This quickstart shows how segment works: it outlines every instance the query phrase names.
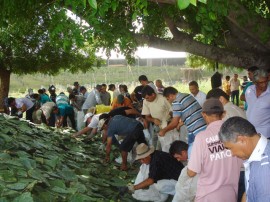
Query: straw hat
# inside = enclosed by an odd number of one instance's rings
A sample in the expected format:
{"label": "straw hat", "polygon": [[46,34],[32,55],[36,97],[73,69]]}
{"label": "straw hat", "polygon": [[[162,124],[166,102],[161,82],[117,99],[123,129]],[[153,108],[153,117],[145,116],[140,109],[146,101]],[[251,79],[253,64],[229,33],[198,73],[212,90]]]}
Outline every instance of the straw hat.
{"label": "straw hat", "polygon": [[146,143],[143,143],[139,144],[136,148],[136,154],[137,152],[136,159],[134,160],[138,160],[146,157],[153,153],[155,150],[156,149],[152,146],[150,146],[150,147],[145,144]]}

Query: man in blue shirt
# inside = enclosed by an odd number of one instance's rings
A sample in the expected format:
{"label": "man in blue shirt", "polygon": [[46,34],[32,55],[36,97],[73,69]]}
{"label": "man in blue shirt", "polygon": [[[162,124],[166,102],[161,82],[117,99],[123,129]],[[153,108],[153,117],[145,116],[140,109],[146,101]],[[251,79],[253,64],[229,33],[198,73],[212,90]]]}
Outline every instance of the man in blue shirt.
{"label": "man in blue shirt", "polygon": [[136,141],[138,144],[143,143],[147,144],[145,138],[143,131],[144,128],[142,124],[138,121],[134,119],[130,118],[121,115],[117,115],[113,117],[106,120],[105,119],[101,119],[98,125],[99,130],[103,129],[106,131],[107,135],[106,157],[106,159],[107,163],[110,159],[110,156],[111,148],[115,135],[121,136],[125,137],[124,138],[119,147],[121,151],[122,161],[121,170],[127,170],[127,157],[129,151],[130,153]]}
{"label": "man in blue shirt", "polygon": [[232,154],[233,155],[245,160],[244,165],[245,169],[246,189],[246,194],[243,195],[244,199],[241,201],[256,202],[270,202],[270,194],[269,190],[270,182],[270,143],[268,139],[264,136],[257,133],[255,127],[248,121],[240,117],[233,117],[225,121],[222,126],[219,133],[220,140],[221,140],[226,148],[231,150]]}
{"label": "man in blue shirt", "polygon": [[76,130],[76,126],[74,116],[74,112],[73,107],[67,104],[60,104],[58,105],[53,107],[53,112],[56,116],[56,127],[66,127],[67,125],[67,118],[69,118],[73,129]]}
{"label": "man in blue shirt", "polygon": [[193,96],[189,94],[183,93],[178,92],[175,88],[171,87],[167,87],[166,89],[165,87],[163,94],[170,103],[172,103],[173,117],[173,118],[169,124],[159,132],[159,136],[164,136],[167,132],[177,127],[178,124],[180,120],[180,118],[185,125],[186,125],[188,132],[188,138],[189,150],[188,154],[191,155],[190,154],[195,137],[199,132],[205,130],[206,126],[206,124],[201,114],[202,110],[201,106],[199,104]]}

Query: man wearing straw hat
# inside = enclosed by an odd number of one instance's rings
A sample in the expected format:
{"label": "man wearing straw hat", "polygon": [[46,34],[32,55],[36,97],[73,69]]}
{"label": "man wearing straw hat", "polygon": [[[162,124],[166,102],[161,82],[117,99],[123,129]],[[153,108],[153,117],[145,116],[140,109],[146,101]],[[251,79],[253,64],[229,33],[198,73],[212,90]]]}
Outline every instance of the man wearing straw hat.
{"label": "man wearing straw hat", "polygon": [[[153,146],[150,147],[143,143],[142,143],[137,146],[136,151],[137,155],[135,160],[139,160],[142,164],[140,171],[137,177],[134,185],[129,185],[128,188],[130,192],[134,193],[132,196],[138,200],[143,200],[141,199],[152,201],[164,201],[168,198],[168,194],[173,195],[175,194],[175,185],[183,167],[184,167],[182,163],[176,160],[173,156],[166,152],[155,150]],[[146,190],[145,188],[150,188]]]}

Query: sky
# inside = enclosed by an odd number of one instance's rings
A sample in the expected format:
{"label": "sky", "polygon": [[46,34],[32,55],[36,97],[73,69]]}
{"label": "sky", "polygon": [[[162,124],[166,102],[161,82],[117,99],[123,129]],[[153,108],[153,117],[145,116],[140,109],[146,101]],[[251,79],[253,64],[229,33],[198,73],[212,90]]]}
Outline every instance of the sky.
{"label": "sky", "polygon": [[[174,52],[157,49],[153,48],[145,47],[139,47],[135,54],[135,57],[138,58],[144,59],[147,58],[184,58],[186,57],[186,53],[184,52]],[[124,55],[119,54],[113,51],[111,51],[111,57],[109,58],[107,58],[106,54],[101,52],[96,53],[97,56],[101,56],[104,59],[125,59]],[[75,14],[68,10],[67,9],[67,14],[70,18],[79,23],[81,20],[80,18],[75,15]],[[83,24],[89,26],[89,24],[84,21],[83,20]]]}
{"label": "sky", "polygon": [[[135,57],[138,58],[144,59],[147,58],[184,58],[186,57],[186,53],[184,52],[174,52],[157,49],[153,48],[145,47],[139,47],[135,54]],[[124,55],[118,54],[116,52],[112,51],[111,53],[111,57],[108,59],[125,59]],[[100,56],[104,59],[107,59],[107,57],[105,54],[105,53],[100,52],[95,55]]]}

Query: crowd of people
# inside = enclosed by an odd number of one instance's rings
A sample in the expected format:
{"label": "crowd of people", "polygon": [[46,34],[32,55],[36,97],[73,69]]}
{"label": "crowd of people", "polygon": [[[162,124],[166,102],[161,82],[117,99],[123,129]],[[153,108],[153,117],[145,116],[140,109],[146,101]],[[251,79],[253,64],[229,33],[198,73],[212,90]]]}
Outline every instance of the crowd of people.
{"label": "crowd of people", "polygon": [[[105,152],[104,161],[110,162],[111,149],[113,144],[119,148],[120,154],[118,161],[121,165],[120,170],[129,170],[129,163],[138,160],[142,164],[134,184],[130,184],[123,188],[123,192],[130,192],[135,199],[145,201],[165,201],[171,194],[174,202],[180,201],[225,202],[242,201],[257,202],[270,201],[270,194],[266,185],[270,185],[270,166],[269,162],[270,148],[270,79],[269,72],[255,67],[249,67],[248,72],[249,82],[245,76],[242,85],[236,73],[231,80],[227,75],[223,81],[221,73],[216,72],[211,78],[212,89],[208,92],[201,92],[197,81],[188,82],[190,94],[180,92],[172,86],[164,87],[161,80],[157,79],[154,83],[148,80],[147,76],[141,75],[138,79],[140,83],[130,95],[126,85],[120,85],[118,89],[114,84],[109,84],[108,89],[106,84],[98,85],[91,91],[75,82],[73,88],[69,87],[67,91],[68,95],[63,92],[56,94],[56,89],[53,85],[48,88],[49,94],[46,93],[46,89],[40,89],[36,94],[30,89],[28,95],[23,98],[8,97],[6,104],[10,115],[21,117],[26,111],[26,119],[37,124],[43,123],[53,127],[71,127],[76,131],[71,138],[83,137],[87,144],[99,131],[102,135],[100,151]],[[244,106],[239,108],[239,99],[244,101]]]}

